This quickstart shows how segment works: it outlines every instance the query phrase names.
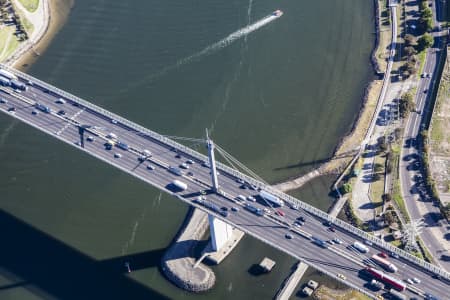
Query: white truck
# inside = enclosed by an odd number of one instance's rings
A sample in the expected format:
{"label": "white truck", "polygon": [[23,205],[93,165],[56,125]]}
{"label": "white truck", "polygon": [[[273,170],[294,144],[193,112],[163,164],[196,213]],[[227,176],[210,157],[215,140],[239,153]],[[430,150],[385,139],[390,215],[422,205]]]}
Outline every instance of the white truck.
{"label": "white truck", "polygon": [[273,195],[263,190],[261,190],[259,194],[259,196],[267,201],[268,201],[277,206],[281,206],[280,207],[284,206],[284,201]]}
{"label": "white truck", "polygon": [[182,191],[186,190],[188,186],[187,185],[187,184],[183,182],[178,180],[174,180],[172,183],[173,186]]}
{"label": "white truck", "polygon": [[358,250],[363,253],[367,253],[369,252],[369,248],[363,244],[357,241],[356,241],[353,243],[353,247],[357,249]]}

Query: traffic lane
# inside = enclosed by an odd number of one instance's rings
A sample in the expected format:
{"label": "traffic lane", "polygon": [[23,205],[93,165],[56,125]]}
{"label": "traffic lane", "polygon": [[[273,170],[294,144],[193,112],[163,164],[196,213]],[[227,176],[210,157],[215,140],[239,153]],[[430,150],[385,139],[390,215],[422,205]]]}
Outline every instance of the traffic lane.
{"label": "traffic lane", "polygon": [[[5,108],[6,112],[11,114],[11,112],[7,112],[8,107],[15,107],[17,111],[12,112],[19,117],[27,120],[37,126],[44,128],[54,134],[66,125],[68,124],[66,121],[54,115],[45,113],[35,109],[34,107],[12,96],[7,95],[11,97],[3,97],[8,100],[7,106],[0,105],[1,108]],[[36,114],[31,113],[36,110]]]}
{"label": "traffic lane", "polygon": [[[430,285],[429,289],[428,286],[426,289],[431,292],[437,293],[443,290],[448,289],[449,285],[448,283],[437,280],[432,278],[432,274],[422,269],[422,272],[419,274],[426,274],[426,276],[417,275],[417,269],[413,266],[411,266],[409,262],[401,258],[397,259],[391,257],[389,260],[393,263],[398,267],[399,267],[399,271],[392,276],[402,280],[406,280],[408,278],[418,277],[424,280],[424,282],[429,282]],[[365,245],[370,249],[370,253],[376,253],[383,252],[384,250],[374,245],[373,246]],[[369,259],[369,255],[367,255],[365,259]],[[419,285],[425,287],[423,284]],[[349,233],[347,236],[351,235]]]}

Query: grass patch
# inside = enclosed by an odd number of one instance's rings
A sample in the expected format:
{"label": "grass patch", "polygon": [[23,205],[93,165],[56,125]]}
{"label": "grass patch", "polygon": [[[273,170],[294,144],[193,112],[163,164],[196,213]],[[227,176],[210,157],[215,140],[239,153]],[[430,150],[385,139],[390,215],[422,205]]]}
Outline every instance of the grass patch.
{"label": "grass patch", "polygon": [[380,179],[372,183],[370,187],[372,201],[375,207],[376,214],[377,214],[381,213],[383,200],[382,199],[382,195],[384,194],[385,176],[384,177],[385,169],[385,157],[380,156],[382,155],[377,155],[374,160],[374,164],[377,165],[377,164],[382,166],[382,169],[377,172],[377,173],[380,177]]}
{"label": "grass patch", "polygon": [[19,16],[24,28],[28,35],[28,36],[32,36],[31,35],[34,30],[34,27],[32,23],[26,18],[22,11],[23,10],[18,9],[17,6],[13,6],[15,11]]}
{"label": "grass patch", "polygon": [[320,286],[316,291],[314,295],[320,299],[325,299],[346,300],[367,300],[372,299],[352,289],[339,290],[337,289],[332,289],[324,285],[320,285]]}
{"label": "grass patch", "polygon": [[426,50],[422,51],[417,55],[419,62],[418,76],[420,77],[423,72],[424,66],[425,66]]}
{"label": "grass patch", "polygon": [[442,130],[442,120],[439,119],[435,117],[435,118],[433,121],[433,125],[431,133],[431,138],[434,144],[435,143],[439,143],[443,141],[444,135],[443,131]]}
{"label": "grass patch", "polygon": [[[0,62],[2,62],[13,53],[18,46],[19,42],[14,34],[15,30],[15,26],[8,26],[10,27],[5,27],[0,30],[0,45],[3,45],[3,47],[0,47]],[[9,43],[8,41],[9,38]]]}
{"label": "grass patch", "polygon": [[393,240],[391,243],[392,245],[398,248],[400,248],[400,247],[402,244],[403,243],[399,240]]}
{"label": "grass patch", "polygon": [[37,10],[39,4],[39,0],[19,0],[19,2],[28,10],[26,11],[33,12]]}

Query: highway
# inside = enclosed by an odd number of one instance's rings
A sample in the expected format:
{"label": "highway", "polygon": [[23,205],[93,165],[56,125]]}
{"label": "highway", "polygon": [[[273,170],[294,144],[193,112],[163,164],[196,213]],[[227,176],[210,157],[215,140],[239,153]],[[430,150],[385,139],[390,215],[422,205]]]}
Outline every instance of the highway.
{"label": "highway", "polygon": [[[416,285],[409,284],[404,294],[413,297],[430,293],[442,299],[446,299],[446,292],[450,287],[450,274],[430,265],[416,261],[404,252],[355,229],[346,223],[332,218],[287,195],[272,190],[262,183],[233,171],[218,163],[219,181],[223,193],[219,194],[211,191],[209,168],[203,164],[206,158],[163,138],[157,138],[155,133],[143,129],[120,117],[104,111],[73,96],[60,91],[24,74],[16,72],[24,83],[32,82],[26,91],[19,92],[9,87],[0,87],[0,97],[7,103],[0,103],[0,111],[12,117],[20,120],[80,150],[122,170],[154,186],[175,196],[186,203],[198,207],[270,245],[347,284],[373,297],[384,292],[371,290],[367,283],[367,278],[361,276],[360,271],[367,265],[375,266],[370,257],[373,253],[394,251],[400,254],[400,258],[389,258],[400,269],[394,276],[400,280],[416,277],[422,281]],[[289,202],[285,207],[274,209],[257,196],[260,188],[276,193]],[[258,216],[244,209],[243,204],[233,199],[238,195],[253,196],[258,200],[252,204],[260,208],[266,208],[271,211],[263,216]],[[227,208],[229,213],[226,218],[199,205],[192,201],[205,194],[206,199],[219,207]],[[115,146],[110,150],[106,150],[105,143],[110,132],[116,135],[118,140],[129,145],[129,150],[123,150]],[[368,246],[370,253],[364,254],[359,252],[350,245],[356,240],[364,243],[366,238],[372,240],[373,244]],[[312,243],[311,235],[327,241],[337,237],[343,244],[329,244],[328,248],[322,248]],[[168,171],[169,166],[176,167],[192,159],[188,170],[183,170],[183,175],[179,176]],[[188,184],[187,190],[180,192],[172,191],[171,184],[175,178]],[[35,108],[37,102],[50,108],[52,112],[48,113]],[[301,216],[307,220],[303,225],[293,226],[295,220]],[[151,151],[152,155],[140,163],[139,159],[144,154],[144,150]],[[324,224],[324,220],[332,220],[334,231]],[[90,127],[86,128],[81,142],[79,130],[81,126]],[[274,210],[283,210],[284,216],[275,215]],[[436,278],[434,271],[445,278]],[[57,103],[59,98],[64,98],[64,103]],[[300,204],[297,209],[292,205],[294,202]],[[292,239],[285,238],[287,233],[292,235]],[[239,208],[236,212],[231,210],[232,207]],[[336,276],[343,273],[345,279]],[[242,180],[250,184],[242,184]],[[64,109],[64,114],[58,112]]]}
{"label": "highway", "polygon": [[[444,238],[446,232],[446,224],[445,220],[440,220],[441,216],[439,209],[438,204],[434,203],[426,190],[425,183],[426,179],[421,166],[422,161],[419,149],[419,144],[418,137],[427,116],[430,112],[430,104],[432,87],[438,76],[437,71],[437,65],[440,60],[445,46],[442,42],[442,32],[434,32],[436,44],[428,50],[423,73],[431,74],[430,78],[426,77],[421,77],[417,88],[417,93],[415,101],[416,105],[416,112],[411,113],[406,123],[404,135],[404,143],[402,149],[400,167],[400,176],[402,193],[409,213],[413,220],[423,219],[425,226],[420,236],[430,252],[439,265],[445,269],[450,271],[450,261],[444,257],[450,256],[450,242]],[[437,20],[436,16],[440,14],[441,1],[432,1],[436,4],[432,6],[434,22],[436,26],[440,24]]]}

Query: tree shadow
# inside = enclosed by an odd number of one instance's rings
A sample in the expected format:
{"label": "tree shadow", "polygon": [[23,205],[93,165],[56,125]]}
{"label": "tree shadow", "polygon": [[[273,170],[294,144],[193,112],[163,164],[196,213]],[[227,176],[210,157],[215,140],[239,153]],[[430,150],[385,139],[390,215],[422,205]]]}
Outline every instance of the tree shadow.
{"label": "tree shadow", "polygon": [[143,285],[124,275],[125,270],[123,262],[129,260],[135,262],[136,266],[147,267],[159,265],[160,257],[163,253],[163,249],[138,254],[98,261],[88,256],[22,221],[1,209],[0,211],[0,228],[7,229],[2,231],[2,240],[6,241],[0,248],[0,264],[2,268],[1,273],[13,274],[29,284],[25,288],[47,299],[51,295],[56,298],[73,300],[84,299],[169,299],[163,295]]}

